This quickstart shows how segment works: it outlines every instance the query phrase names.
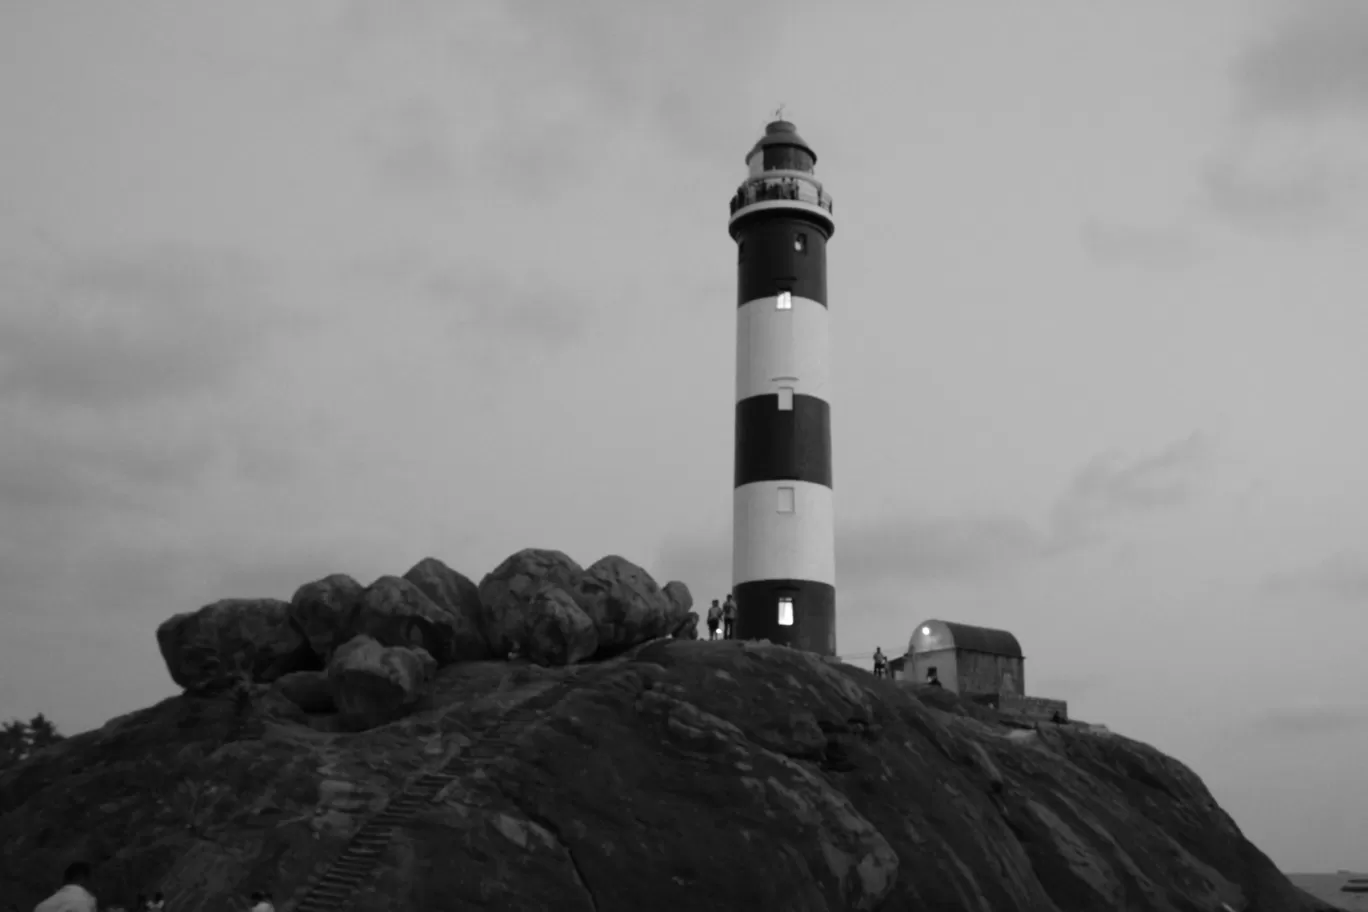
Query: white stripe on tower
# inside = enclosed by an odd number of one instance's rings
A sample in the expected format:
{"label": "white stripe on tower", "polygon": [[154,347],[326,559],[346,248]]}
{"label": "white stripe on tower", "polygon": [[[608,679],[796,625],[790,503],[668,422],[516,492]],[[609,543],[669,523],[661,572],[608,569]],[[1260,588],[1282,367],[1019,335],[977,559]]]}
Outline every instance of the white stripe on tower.
{"label": "white stripe on tower", "polygon": [[738,325],[733,580],[738,609],[736,635],[748,639],[762,638],[827,655],[835,655],[835,572],[830,423],[829,324],[824,250],[834,230],[830,199],[812,174],[816,156],[789,122],[774,121],[747,157],[749,176],[732,200],[731,234],[738,244]]}

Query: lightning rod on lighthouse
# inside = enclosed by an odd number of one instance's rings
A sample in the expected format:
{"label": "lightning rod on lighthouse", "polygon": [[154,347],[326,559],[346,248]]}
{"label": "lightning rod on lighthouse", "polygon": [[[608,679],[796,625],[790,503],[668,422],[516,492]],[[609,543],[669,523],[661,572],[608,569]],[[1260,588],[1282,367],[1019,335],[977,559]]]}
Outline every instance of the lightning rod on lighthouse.
{"label": "lightning rod on lighthouse", "polygon": [[834,232],[831,198],[813,174],[817,156],[788,120],[775,119],[747,156],[748,175],[731,201],[730,230],[738,255],[738,311],[733,540],[733,590],[737,604],[736,637],[767,640],[824,655],[835,655],[835,563],[830,416],[829,317],[826,274],[826,246]]}

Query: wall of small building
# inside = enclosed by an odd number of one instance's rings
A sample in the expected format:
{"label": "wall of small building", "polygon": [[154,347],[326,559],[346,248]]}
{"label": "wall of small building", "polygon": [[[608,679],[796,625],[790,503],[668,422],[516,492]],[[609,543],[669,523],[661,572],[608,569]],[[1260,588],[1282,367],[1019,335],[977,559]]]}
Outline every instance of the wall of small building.
{"label": "wall of small building", "polygon": [[910,679],[919,682],[924,682],[928,668],[936,667],[939,679],[946,688],[962,694],[996,694],[1004,692],[1018,696],[1024,694],[1024,663],[1022,659],[961,650],[947,649],[917,654],[912,657]]}
{"label": "wall of small building", "polygon": [[959,692],[959,677],[957,669],[957,657],[955,649],[944,649],[912,655],[908,667],[907,679],[916,683],[924,683],[929,669],[934,668],[943,687],[955,692]]}

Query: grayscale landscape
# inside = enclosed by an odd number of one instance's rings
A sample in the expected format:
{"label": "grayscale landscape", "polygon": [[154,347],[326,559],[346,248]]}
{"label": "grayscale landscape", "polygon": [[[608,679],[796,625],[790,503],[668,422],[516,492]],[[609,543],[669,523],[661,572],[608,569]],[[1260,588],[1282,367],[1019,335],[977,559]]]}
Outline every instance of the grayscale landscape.
{"label": "grayscale landscape", "polygon": [[[270,889],[281,912],[317,910],[337,877],[354,912],[428,908],[640,908],[655,895],[714,908],[1047,910],[1368,909],[1342,885],[1368,866],[1368,431],[1362,417],[1368,381],[1368,3],[1349,0],[875,4],[476,0],[11,3],[0,4],[0,724],[0,897],[26,911],[60,887],[71,861],[90,861],[102,909],[165,888],[170,912],[248,908],[251,892]],[[766,309],[822,314],[827,500],[835,579],[771,572],[775,584],[817,580],[834,603],[834,656],[784,633],[708,643],[707,608],[739,587],[739,390],[748,377],[737,314],[750,287]],[[804,188],[837,226],[822,242],[822,301],[746,273],[731,218],[755,197],[748,156],[777,121],[817,156]],[[910,643],[933,620],[1011,633],[1029,697],[1059,701],[1063,715],[928,683]],[[875,649],[910,670],[903,680],[873,676]],[[776,872],[762,883],[724,877],[727,862]]]}

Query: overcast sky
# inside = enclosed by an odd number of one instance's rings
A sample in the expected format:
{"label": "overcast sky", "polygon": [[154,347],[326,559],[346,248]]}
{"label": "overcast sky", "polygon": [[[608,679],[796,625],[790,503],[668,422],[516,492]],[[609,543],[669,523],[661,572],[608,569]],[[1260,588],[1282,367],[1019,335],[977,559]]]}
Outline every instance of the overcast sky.
{"label": "overcast sky", "polygon": [[780,102],[816,151],[839,223],[829,252],[840,649],[901,654],[916,622],[933,617],[1012,629],[1024,644],[1029,692],[1068,699],[1074,715],[1153,743],[1193,766],[1248,835],[1289,871],[1362,867],[1368,838],[1368,789],[1358,788],[1368,740],[1368,264],[1368,5],[1353,0],[989,3],[700,2],[141,2],[136,4],[9,2],[0,14],[0,718],[44,711],[71,733],[174,693],[153,637],[160,620],[225,596],[289,596],[299,583],[339,570],[367,582],[434,554],[475,579],[522,546],[558,547],[584,563],[618,552],[709,600],[729,584],[736,309],[727,202],[744,173],[743,158]]}

